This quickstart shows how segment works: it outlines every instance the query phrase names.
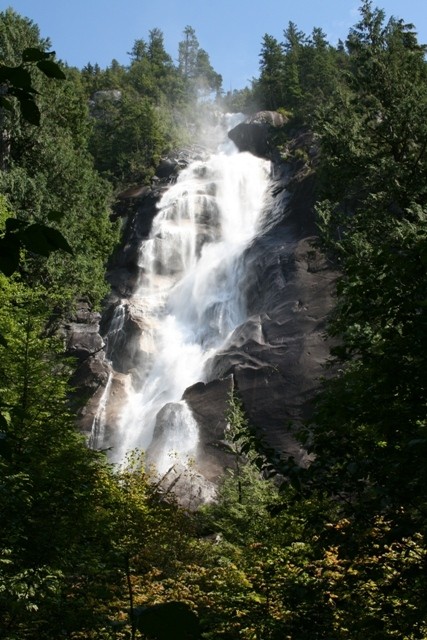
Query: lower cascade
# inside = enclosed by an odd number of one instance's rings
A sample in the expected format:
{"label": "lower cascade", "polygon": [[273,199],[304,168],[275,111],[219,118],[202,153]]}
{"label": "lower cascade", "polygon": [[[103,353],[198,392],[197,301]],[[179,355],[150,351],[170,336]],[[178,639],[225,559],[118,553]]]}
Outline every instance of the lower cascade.
{"label": "lower cascade", "polygon": [[[131,449],[142,449],[160,474],[165,474],[174,464],[187,465],[194,459],[197,469],[197,449],[199,441],[199,426],[183,395],[186,389],[199,382],[208,383],[210,379],[210,363],[225,346],[234,330],[247,320],[248,314],[245,296],[244,254],[262,227],[270,182],[270,162],[239,150],[229,141],[221,144],[215,153],[190,163],[162,195],[148,238],[141,243],[138,261],[138,280],[130,298],[118,303],[106,339],[106,355],[112,367],[93,422],[89,445],[95,448],[109,447],[112,461],[121,463]],[[129,351],[125,327],[129,316],[137,330],[133,338],[133,356],[130,368],[123,365],[121,358],[123,352]],[[105,421],[115,424],[106,436]],[[119,385],[122,392],[114,393]]]}

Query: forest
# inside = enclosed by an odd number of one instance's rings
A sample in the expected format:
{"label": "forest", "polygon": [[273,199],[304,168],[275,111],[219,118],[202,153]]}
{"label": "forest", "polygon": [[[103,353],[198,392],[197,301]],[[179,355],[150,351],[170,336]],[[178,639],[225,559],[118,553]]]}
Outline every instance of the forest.
{"label": "forest", "polygon": [[[192,27],[185,27],[175,62],[168,53],[159,27],[130,45],[129,62],[124,66],[113,60],[105,70],[92,63],[79,70],[60,62],[35,23],[7,8],[0,17],[0,640],[118,640],[184,638],[266,640],[427,640],[427,425],[426,421],[427,285],[427,46],[419,43],[415,27],[362,0],[358,21],[336,46],[329,43],[320,26],[307,35],[291,22],[283,27],[282,42],[265,33],[261,43],[258,75],[246,89],[223,94],[221,76],[214,70]],[[171,493],[165,494],[144,466],[142,451],[130,453],[126,468],[116,469],[102,452],[91,450],[76,428],[75,411],[69,400],[74,361],[65,357],[60,328],[64,317],[72,317],[78,299],[99,310],[108,291],[104,271],[121,235],[116,195],[129,186],[149,183],[162,156],[188,143],[198,126],[193,117],[196,100],[229,111],[279,110],[289,121],[277,144],[285,159],[287,140],[299,131],[311,131],[320,155],[314,168],[302,151],[300,159],[316,174],[316,211],[321,247],[340,274],[328,333],[337,340],[330,357],[335,373],[324,381],[312,419],[298,434],[314,461],[305,469],[260,449],[237,394],[229,398],[230,443],[237,465],[223,476],[216,501],[193,510],[184,509]],[[182,602],[198,621],[198,631],[155,635],[141,627],[137,613],[145,605]]]}

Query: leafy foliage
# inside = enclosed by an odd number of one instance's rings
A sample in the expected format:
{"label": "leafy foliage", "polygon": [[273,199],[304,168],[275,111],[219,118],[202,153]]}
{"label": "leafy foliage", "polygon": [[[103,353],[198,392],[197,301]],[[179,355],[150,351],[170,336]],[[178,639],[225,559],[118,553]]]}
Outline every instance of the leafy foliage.
{"label": "leafy foliage", "polygon": [[[308,470],[298,470],[298,482],[292,482],[292,467],[286,462],[278,465],[289,481],[282,486],[283,504],[277,507],[281,519],[284,511],[291,522],[302,513],[306,523],[301,537],[307,555],[294,560],[304,584],[290,608],[294,617],[282,614],[289,637],[333,638],[424,638],[426,613],[421,594],[425,588],[426,482],[424,461],[426,438],[426,388],[424,379],[426,344],[426,145],[425,118],[426,78],[425,47],[419,44],[413,26],[395,18],[385,21],[385,14],[366,0],[360,8],[361,17],[344,44],[332,49],[317,28],[309,40],[290,23],[283,43],[265,35],[261,57],[261,75],[254,87],[264,108],[291,107],[295,123],[313,126],[321,151],[317,210],[322,244],[343,273],[337,288],[337,303],[328,331],[340,344],[333,351],[337,372],[320,395],[314,421],[299,435],[315,459]],[[283,592],[296,595],[288,582]]]}
{"label": "leafy foliage", "polygon": [[[90,127],[87,107],[83,90],[76,73],[70,69],[67,80],[59,65],[51,59],[53,54],[43,52],[44,41],[39,40],[38,30],[10,9],[0,16],[5,26],[0,39],[0,50],[5,52],[5,61],[17,61],[17,50],[24,45],[21,65],[13,68],[21,69],[42,113],[38,126],[22,116],[20,110],[2,111],[4,129],[0,178],[0,188],[14,214],[5,222],[0,239],[2,253],[0,265],[6,276],[18,271],[31,284],[43,282],[55,302],[64,307],[77,296],[85,296],[96,305],[106,292],[103,273],[106,261],[117,239],[117,231],[109,221],[110,186],[100,179],[93,168],[93,162],[87,150]],[[6,84],[6,92],[13,88],[14,75]],[[37,256],[50,257],[47,261]],[[61,256],[55,255],[60,250]]]}
{"label": "leafy foliage", "polygon": [[[35,99],[37,92],[32,83],[32,79],[28,66],[33,63],[48,78],[65,79],[65,75],[58,65],[51,58],[55,52],[46,52],[34,47],[27,47],[22,53],[22,62],[17,66],[0,65],[0,108],[13,112],[13,104],[8,97],[13,97],[18,101],[21,117],[29,123],[38,126],[40,122],[40,112]],[[19,267],[21,247],[40,255],[49,256],[52,251],[61,250],[72,253],[71,248],[63,236],[58,230],[43,224],[37,223],[30,225],[9,217],[5,222],[5,230],[0,240],[0,270],[6,275],[12,275]]]}
{"label": "leafy foliage", "polygon": [[[336,352],[346,363],[343,373],[332,383],[321,404],[320,421],[328,429],[319,428],[316,448],[329,451],[334,461],[339,453],[343,470],[340,480],[345,492],[358,481],[358,501],[365,490],[364,502],[372,505],[373,512],[397,514],[404,504],[407,519],[419,521],[425,506],[423,467],[415,462],[419,451],[409,443],[424,441],[426,396],[423,379],[426,327],[425,307],[426,219],[424,186],[427,167],[424,145],[424,126],[416,109],[408,110],[407,101],[422,104],[427,94],[423,48],[417,44],[411,26],[392,19],[383,27],[384,12],[371,10],[371,3],[365,2],[361,9],[362,19],[349,37],[350,61],[355,70],[346,87],[346,108],[339,113],[337,104],[319,120],[325,150],[323,170],[328,177],[327,195],[340,196],[340,201],[324,201],[318,208],[324,241],[340,262],[343,274],[338,290],[339,300],[329,332],[341,337],[342,345]],[[408,502],[407,487],[412,486],[415,509]],[[335,433],[333,442],[326,443],[326,430]],[[349,177],[343,189],[343,174]],[[413,172],[417,173],[417,185],[413,181]],[[342,127],[347,119],[346,135]],[[349,477],[346,464],[354,477]]]}

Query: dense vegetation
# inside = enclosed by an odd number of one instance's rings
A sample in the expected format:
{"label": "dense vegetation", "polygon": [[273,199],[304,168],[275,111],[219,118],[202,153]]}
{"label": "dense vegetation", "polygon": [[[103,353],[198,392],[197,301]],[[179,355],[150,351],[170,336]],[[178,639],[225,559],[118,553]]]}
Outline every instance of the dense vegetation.
{"label": "dense vegetation", "polygon": [[[280,109],[290,116],[289,131],[309,127],[320,149],[317,209],[322,246],[341,270],[336,308],[328,331],[340,341],[333,354],[338,372],[323,388],[313,422],[300,435],[315,459],[309,469],[299,469],[291,461],[265,460],[258,452],[237,397],[230,398],[231,446],[239,463],[224,479],[216,503],[189,514],[159,490],[134,455],[121,473],[109,467],[103,455],[89,450],[77,432],[68,402],[68,380],[74,364],[64,359],[55,323],[80,297],[98,305],[106,290],[102,275],[120,231],[110,220],[114,195],[125,186],[149,182],[161,155],[187,139],[193,101],[199,96],[220,94],[221,82],[191,27],[185,28],[176,66],[165,49],[160,29],[135,42],[126,68],[115,61],[105,70],[89,64],[81,71],[62,66],[64,81],[49,63],[57,63],[35,25],[10,10],[0,13],[0,66],[3,106],[0,112],[0,222],[2,250],[19,247],[16,265],[2,258],[0,280],[0,638],[14,640],[43,638],[104,639],[139,637],[127,613],[140,604],[179,600],[189,604],[201,620],[204,638],[364,640],[427,639],[427,481],[425,460],[427,453],[426,397],[423,378],[426,348],[427,72],[424,47],[418,43],[413,25],[386,16],[367,0],[360,7],[360,19],[344,42],[332,47],[319,27],[308,37],[290,22],[281,43],[266,33],[260,53],[260,74],[251,87],[221,99],[228,107]],[[273,464],[284,480],[281,484],[264,477]]]}

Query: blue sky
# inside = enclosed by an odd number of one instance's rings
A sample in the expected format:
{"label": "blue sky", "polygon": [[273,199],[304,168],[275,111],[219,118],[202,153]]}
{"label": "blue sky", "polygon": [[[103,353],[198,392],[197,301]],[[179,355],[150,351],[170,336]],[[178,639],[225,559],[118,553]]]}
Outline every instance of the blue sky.
{"label": "blue sky", "polygon": [[[360,1],[354,0],[203,0],[0,0],[1,11],[10,6],[19,13],[31,19],[40,27],[41,35],[50,38],[58,57],[71,65],[81,67],[90,62],[106,67],[114,57],[122,64],[128,64],[128,54],[136,38],[146,39],[151,28],[159,27],[164,33],[166,49],[176,60],[178,43],[182,38],[183,27],[190,25],[195,29],[201,47],[206,50],[216,71],[222,74],[224,90],[240,88],[248,84],[251,78],[258,74],[258,59],[263,36],[266,32],[280,40],[289,21],[295,22],[299,29],[309,34],[314,26],[321,27],[326,33],[331,43],[335,44],[339,38],[345,39],[351,26],[358,21]],[[427,2],[423,0],[380,0],[373,4],[385,10],[387,17],[394,16],[416,24],[420,42],[427,43]]]}

